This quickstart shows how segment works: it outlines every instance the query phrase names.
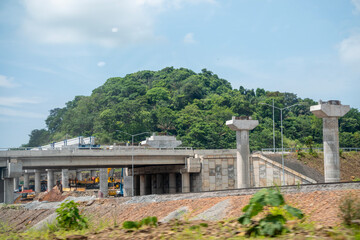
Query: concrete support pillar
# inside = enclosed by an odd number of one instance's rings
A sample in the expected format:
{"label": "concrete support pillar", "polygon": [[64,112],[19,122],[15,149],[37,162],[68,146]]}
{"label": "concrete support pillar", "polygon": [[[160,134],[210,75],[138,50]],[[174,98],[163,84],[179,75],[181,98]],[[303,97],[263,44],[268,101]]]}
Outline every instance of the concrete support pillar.
{"label": "concrete support pillar", "polygon": [[103,197],[107,197],[108,195],[108,179],[107,168],[100,168],[100,192],[101,192]]}
{"label": "concrete support pillar", "polygon": [[19,189],[19,177],[15,177],[14,180],[14,191]]}
{"label": "concrete support pillar", "polygon": [[190,173],[185,172],[180,174],[182,174],[182,191],[183,193],[187,193],[190,192]]}
{"label": "concrete support pillar", "polygon": [[241,131],[236,131],[237,151],[237,178],[238,182],[237,187],[240,188],[246,188],[250,187],[250,162],[249,157],[250,153],[249,146],[249,131],[247,130],[243,130]]}
{"label": "concrete support pillar", "polygon": [[250,157],[249,142],[249,131],[255,128],[259,124],[258,120],[253,120],[249,117],[232,117],[232,120],[227,121],[225,125],[229,126],[232,130],[236,131],[237,158],[236,164],[237,170],[237,188],[247,188],[251,187],[250,182],[250,162],[249,155]]}
{"label": "concrete support pillar", "polygon": [[146,195],[146,175],[140,175],[140,193],[141,197],[142,195]]}
{"label": "concrete support pillar", "polygon": [[157,194],[163,194],[163,178],[162,174],[156,174],[156,190]]}
{"label": "concrete support pillar", "polygon": [[48,169],[47,172],[47,190],[48,192],[51,191],[54,186],[54,170]]}
{"label": "concrete support pillar", "polygon": [[170,194],[175,193],[176,193],[176,177],[175,173],[170,173],[169,176],[169,192]]}
{"label": "concrete support pillar", "polygon": [[76,176],[77,180],[81,181],[82,179],[82,172],[80,171],[76,171]]}
{"label": "concrete support pillar", "polygon": [[96,175],[96,170],[90,170],[90,177],[95,177]]}
{"label": "concrete support pillar", "polygon": [[4,186],[5,188],[5,183],[3,182],[5,182],[0,176],[0,203],[4,203],[5,190]]}
{"label": "concrete support pillar", "polygon": [[14,179],[12,178],[5,178],[4,181],[4,193],[5,191],[4,202],[6,204],[12,204],[14,201]]}
{"label": "concrete support pillar", "polygon": [[39,170],[35,170],[35,191],[36,193],[40,193],[41,191],[41,171]]}
{"label": "concrete support pillar", "polygon": [[25,172],[24,175],[24,181],[23,188],[25,189],[29,189],[29,173]]}
{"label": "concrete support pillar", "polygon": [[62,169],[62,179],[61,181],[63,188],[68,188],[69,186],[69,170],[67,169]]}
{"label": "concrete support pillar", "polygon": [[157,194],[157,188],[156,179],[157,181],[156,177],[156,174],[152,174],[151,177],[151,194]]}
{"label": "concrete support pillar", "polygon": [[323,118],[323,135],[324,157],[324,168],[325,182],[340,182],[340,170],[339,147],[338,119],[343,116],[350,110],[350,105],[341,105],[341,102],[337,100],[330,100],[332,101],[324,102],[320,101],[319,105],[311,106],[310,111],[319,118]]}
{"label": "concrete support pillar", "polygon": [[57,185],[57,177],[58,177],[56,173],[56,170],[54,170],[54,175],[53,182],[53,186]]}
{"label": "concrete support pillar", "polygon": [[339,146],[338,123],[338,118],[323,118],[323,134],[324,160],[324,164],[325,182],[340,182],[340,169]]}

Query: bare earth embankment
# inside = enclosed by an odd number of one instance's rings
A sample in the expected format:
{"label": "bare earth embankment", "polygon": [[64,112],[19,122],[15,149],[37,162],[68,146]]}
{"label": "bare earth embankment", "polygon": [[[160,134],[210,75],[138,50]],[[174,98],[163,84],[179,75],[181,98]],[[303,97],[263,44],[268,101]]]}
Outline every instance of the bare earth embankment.
{"label": "bare earth embankment", "polygon": [[[243,234],[241,230],[241,225],[234,220],[242,215],[242,209],[249,201],[252,195],[245,195],[225,191],[220,192],[180,194],[170,195],[152,195],[129,198],[118,198],[98,199],[93,196],[71,198],[80,203],[81,212],[88,217],[93,226],[112,226],[86,234],[86,238],[93,239],[103,239],[146,238],[163,236],[169,238],[175,237],[177,232],[182,231],[187,227],[206,222],[210,226],[196,230],[215,236],[226,238]],[[339,205],[343,197],[352,194],[360,199],[360,183],[353,183],[351,189],[323,190],[313,191],[296,190],[293,186],[291,193],[284,194],[286,201],[290,204],[302,210],[306,214],[305,223],[315,222],[316,227],[320,225],[320,229],[337,226],[341,224],[339,216]],[[39,202],[35,201],[18,207],[2,207],[0,211],[0,218],[2,222],[11,227],[16,231],[25,231],[47,217],[52,215],[60,202]],[[161,223],[158,228],[148,228],[136,231],[125,230],[115,226],[121,226],[121,223],[127,220],[139,220],[148,216],[157,216]],[[55,200],[59,198],[60,193],[52,194]],[[181,224],[173,222],[175,218],[182,220]],[[223,229],[227,229],[225,234]],[[178,228],[174,229],[175,224]]]}

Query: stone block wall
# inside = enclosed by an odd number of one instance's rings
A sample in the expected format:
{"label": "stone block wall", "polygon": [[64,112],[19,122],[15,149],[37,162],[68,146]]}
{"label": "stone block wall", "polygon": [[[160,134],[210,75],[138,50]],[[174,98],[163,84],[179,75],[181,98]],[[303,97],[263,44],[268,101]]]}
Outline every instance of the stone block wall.
{"label": "stone block wall", "polygon": [[[253,154],[251,157],[251,185],[255,187],[275,186],[275,185],[279,186],[282,185],[283,177],[282,165],[277,162],[271,160],[262,155],[258,154]],[[285,165],[284,169],[285,177],[285,185],[293,185],[302,184],[315,183],[316,181],[287,167]]]}
{"label": "stone block wall", "polygon": [[202,165],[200,176],[201,178],[201,185],[202,191],[207,191],[229,189],[234,189],[236,185],[236,160],[235,156],[229,154],[227,155],[208,155],[200,156]]}
{"label": "stone block wall", "polygon": [[199,173],[190,173],[190,192],[201,192],[202,190],[202,181],[201,174]]}
{"label": "stone block wall", "polygon": [[[192,174],[191,183],[194,187],[190,190],[196,192],[199,190],[196,186],[201,186],[200,191],[208,191],[217,190],[236,189],[236,154],[220,154],[218,155],[199,155],[202,167],[201,168],[201,172],[197,174]],[[251,186],[255,187],[276,186],[282,186],[282,165],[259,154],[253,154],[250,159],[250,168]],[[285,184],[288,185],[315,183],[316,181],[305,176],[289,168],[285,167]],[[200,179],[194,177],[198,175]]]}

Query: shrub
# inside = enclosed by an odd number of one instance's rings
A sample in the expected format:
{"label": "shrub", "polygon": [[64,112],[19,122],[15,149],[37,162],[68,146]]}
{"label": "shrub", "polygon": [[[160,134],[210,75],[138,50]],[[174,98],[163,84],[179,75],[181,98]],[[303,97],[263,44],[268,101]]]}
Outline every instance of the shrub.
{"label": "shrub", "polygon": [[319,157],[318,156],[318,153],[315,151],[310,152],[312,153],[308,153],[315,158]]}
{"label": "shrub", "polygon": [[357,198],[353,195],[350,194],[342,198],[339,208],[340,208],[340,216],[342,219],[344,224],[348,226],[356,225],[360,225],[360,199]]}
{"label": "shrub", "polygon": [[139,222],[135,221],[125,221],[123,224],[123,228],[126,229],[130,229],[134,228],[138,229],[140,226]]}
{"label": "shrub", "polygon": [[359,181],[360,181],[360,178],[358,177],[352,176],[352,181],[356,182]]}
{"label": "shrub", "polygon": [[344,153],[343,149],[339,149],[339,156],[340,158],[344,158],[343,152]]}
{"label": "shrub", "polygon": [[301,149],[297,150],[297,159],[300,160],[301,160],[301,158],[305,157],[305,153],[301,151]]}
{"label": "shrub", "polygon": [[125,221],[123,224],[123,228],[126,229],[130,229],[134,228],[138,229],[143,226],[145,225],[150,226],[157,226],[157,221],[158,223],[157,217],[147,217],[139,221]]}
{"label": "shrub", "polygon": [[[303,218],[303,213],[298,209],[285,204],[284,198],[280,192],[276,189],[264,188],[254,194],[249,203],[243,209],[244,214],[238,219],[238,222],[244,225],[249,225],[249,229],[247,231],[247,235],[249,236],[253,235],[258,236],[268,236],[272,237],[283,233],[289,230],[283,225],[286,223],[286,217],[295,217],[300,219]],[[265,211],[265,217],[256,222],[251,219],[258,214]]]}
{"label": "shrub", "polygon": [[68,230],[80,230],[84,228],[88,228],[88,222],[86,218],[80,215],[79,210],[77,207],[80,204],[73,202],[75,201],[65,201],[65,202],[61,204],[59,208],[56,209],[57,217],[56,216],[57,222],[59,227]]}

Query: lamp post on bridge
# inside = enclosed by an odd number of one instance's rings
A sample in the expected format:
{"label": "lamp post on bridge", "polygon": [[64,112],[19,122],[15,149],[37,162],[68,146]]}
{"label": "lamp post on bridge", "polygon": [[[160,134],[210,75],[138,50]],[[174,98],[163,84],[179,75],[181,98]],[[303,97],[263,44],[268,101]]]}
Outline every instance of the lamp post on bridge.
{"label": "lamp post on bridge", "polygon": [[[284,157],[283,140],[283,110],[285,110],[298,105],[303,105],[300,103],[296,104],[286,107],[282,108],[276,107],[274,105],[274,100],[272,105],[265,103],[260,103],[260,104],[269,106],[273,108],[273,131],[275,131],[274,124],[274,108],[280,110],[281,126],[281,144],[282,152],[281,150],[282,160],[282,168],[283,178],[282,185],[285,185],[285,181],[284,166]],[[274,134],[274,138],[275,140],[275,136]],[[275,149],[274,152],[275,154]],[[275,144],[275,141],[274,142]]]}
{"label": "lamp post on bridge", "polygon": [[124,133],[132,137],[132,196],[134,196],[134,137],[137,136],[150,133],[151,132],[144,132],[136,134],[130,134],[126,132],[119,130],[115,130],[115,131]]}

